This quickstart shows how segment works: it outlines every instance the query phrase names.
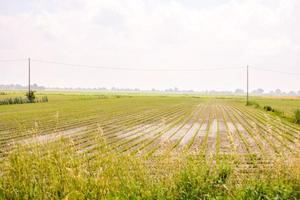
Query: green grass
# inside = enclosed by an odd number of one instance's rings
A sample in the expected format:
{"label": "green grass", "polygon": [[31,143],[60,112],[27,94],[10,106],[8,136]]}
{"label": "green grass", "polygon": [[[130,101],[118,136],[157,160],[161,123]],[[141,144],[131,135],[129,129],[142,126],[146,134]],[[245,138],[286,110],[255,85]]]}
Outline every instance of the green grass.
{"label": "green grass", "polygon": [[[5,161],[0,164],[1,171],[0,178],[0,199],[256,199],[299,199],[300,180],[299,175],[300,169],[296,162],[287,163],[279,162],[271,167],[259,168],[250,174],[238,172],[239,166],[232,160],[239,159],[232,157],[223,157],[219,164],[211,165],[211,161],[190,157],[169,158],[157,157],[150,159],[125,154],[113,153],[107,154],[107,146],[99,145],[92,160],[88,160],[89,156],[83,153],[78,153],[76,147],[71,145],[70,141],[62,140],[55,143],[44,145],[36,145],[24,147],[20,147],[7,157]],[[103,139],[97,137],[98,144],[103,144]]]}
{"label": "green grass", "polygon": [[277,98],[263,97],[252,97],[254,98],[250,98],[262,107],[266,106],[270,106],[274,109],[281,113],[282,116],[287,118],[290,119],[294,119],[294,114],[297,109],[300,109],[300,98],[291,98],[293,99],[288,98],[276,97]]}

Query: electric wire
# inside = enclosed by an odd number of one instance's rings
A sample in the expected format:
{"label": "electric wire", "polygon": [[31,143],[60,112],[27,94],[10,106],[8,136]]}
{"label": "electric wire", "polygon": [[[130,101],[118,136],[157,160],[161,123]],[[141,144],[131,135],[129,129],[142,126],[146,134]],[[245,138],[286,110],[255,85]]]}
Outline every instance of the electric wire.
{"label": "electric wire", "polygon": [[[61,65],[70,67],[75,68],[85,68],[103,70],[124,71],[142,71],[163,72],[184,72],[211,71],[217,71],[232,70],[245,69],[245,67],[217,67],[195,68],[188,68],[184,69],[184,67],[178,68],[143,68],[121,67],[111,67],[96,65],[90,65],[80,64],[68,63],[53,61],[37,59],[31,59],[31,62],[42,63],[46,64]],[[284,74],[294,76],[300,76],[300,74],[298,73],[283,71],[276,70],[251,66],[248,68],[257,71],[262,71],[276,73]],[[28,59],[0,59],[0,62],[13,62],[28,61]]]}
{"label": "electric wire", "polygon": [[299,73],[295,73],[282,71],[275,70],[263,68],[253,67],[250,68],[258,71],[261,71],[270,72],[283,74],[295,76],[300,76],[300,75]]}
{"label": "electric wire", "polygon": [[0,59],[0,62],[16,62],[25,61],[28,59]]}
{"label": "electric wire", "polygon": [[33,62],[45,63],[58,65],[62,65],[71,67],[82,68],[88,68],[106,70],[111,70],[130,71],[177,71],[181,72],[188,71],[209,71],[228,70],[232,70],[241,69],[244,67],[240,67],[214,68],[189,68],[185,69],[181,68],[138,68],[118,67],[107,67],[103,66],[91,65],[75,64],[67,63],[52,61],[40,60],[36,59],[32,59]]}

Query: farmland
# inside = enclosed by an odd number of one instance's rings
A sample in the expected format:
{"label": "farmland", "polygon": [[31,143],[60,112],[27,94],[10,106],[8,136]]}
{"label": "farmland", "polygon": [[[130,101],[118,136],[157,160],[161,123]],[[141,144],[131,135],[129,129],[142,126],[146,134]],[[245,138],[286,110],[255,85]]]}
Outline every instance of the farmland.
{"label": "farmland", "polygon": [[[112,167],[114,158],[117,156],[122,165],[126,166],[123,170],[128,171],[127,167],[133,163],[141,168],[134,170],[141,172],[146,168],[150,168],[151,173],[159,174],[159,170],[163,170],[163,173],[174,173],[185,166],[182,162],[187,158],[192,158],[193,168],[190,172],[198,172],[193,167],[202,166],[201,170],[215,168],[218,173],[218,167],[226,163],[231,166],[233,164],[235,173],[253,173],[262,169],[272,169],[275,162],[277,167],[283,165],[288,173],[289,167],[285,166],[291,160],[293,166],[290,173],[296,176],[299,171],[300,133],[300,125],[251,106],[245,106],[245,100],[241,97],[207,97],[187,95],[174,95],[146,94],[142,95],[105,93],[101,94],[93,93],[47,93],[50,102],[44,103],[0,106],[0,152],[2,165],[6,166],[19,159],[18,163],[25,162],[19,155],[34,165],[34,156],[27,155],[28,149],[34,149],[38,152],[35,158],[40,158],[44,168],[50,157],[48,151],[40,152],[37,148],[59,149],[57,145],[65,147],[64,153],[59,155],[66,164],[71,160],[63,156],[68,156],[82,164],[82,157],[88,161],[100,159],[107,156]],[[300,105],[300,100],[294,99],[288,109],[288,103],[280,107],[277,99],[255,99],[262,104],[266,103],[286,109],[290,116],[293,109]],[[14,197],[15,193],[9,193],[9,185],[6,190],[0,191],[0,195],[8,193]],[[17,96],[22,94],[8,92],[7,96]],[[258,162],[258,167],[248,163],[254,162]],[[23,163],[23,170],[28,169],[27,165]],[[13,181],[9,175],[6,182]],[[32,172],[27,171],[29,180]],[[106,156],[99,158],[99,154]],[[74,152],[68,152],[70,148]],[[163,178],[157,175],[159,180]],[[278,164],[278,160],[283,161]]]}
{"label": "farmland", "polygon": [[12,143],[32,142],[41,140],[45,142],[48,138],[52,138],[60,136],[74,138],[79,146],[84,150],[92,151],[94,145],[92,136],[101,133],[109,145],[120,152],[134,152],[140,154],[162,154],[166,153],[177,154],[186,151],[192,154],[214,155],[225,154],[256,154],[262,156],[286,156],[299,154],[300,126],[283,120],[278,117],[270,115],[263,111],[244,106],[244,100],[237,98],[222,98],[178,96],[139,96],[117,95],[80,95],[52,94],[50,103],[5,106],[1,106],[0,124],[1,132],[1,144],[2,154],[5,154],[7,148],[9,149]]}

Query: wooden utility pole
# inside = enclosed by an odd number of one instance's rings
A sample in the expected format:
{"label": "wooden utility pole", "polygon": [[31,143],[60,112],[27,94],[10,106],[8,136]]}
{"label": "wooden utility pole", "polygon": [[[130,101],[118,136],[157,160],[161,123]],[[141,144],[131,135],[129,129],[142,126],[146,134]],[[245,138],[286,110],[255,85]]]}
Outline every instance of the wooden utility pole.
{"label": "wooden utility pole", "polygon": [[31,86],[30,79],[31,79],[30,74],[31,74],[30,69],[31,65],[30,67],[31,62],[30,64],[30,58],[28,58],[28,82],[29,80],[28,89],[28,93],[29,91],[28,95],[30,95],[31,90]]}
{"label": "wooden utility pole", "polygon": [[247,106],[249,103],[249,67],[247,64]]}

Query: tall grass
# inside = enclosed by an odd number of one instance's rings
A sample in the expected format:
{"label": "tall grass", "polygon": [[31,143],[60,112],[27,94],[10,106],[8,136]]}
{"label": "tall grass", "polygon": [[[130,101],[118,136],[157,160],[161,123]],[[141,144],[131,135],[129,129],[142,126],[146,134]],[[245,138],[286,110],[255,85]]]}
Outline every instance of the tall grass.
{"label": "tall grass", "polygon": [[40,98],[36,98],[33,100],[29,100],[28,98],[16,97],[12,98],[0,99],[0,105],[4,105],[19,104],[33,103],[48,102],[48,98],[47,96],[43,96],[43,97],[39,99]]}
{"label": "tall grass", "polygon": [[223,160],[217,164],[209,160],[187,156],[171,157],[160,156],[147,158],[126,154],[118,153],[108,148],[101,138],[95,138],[99,145],[92,155],[78,150],[71,141],[63,140],[53,143],[29,146],[20,146],[0,163],[0,199],[300,199],[300,181],[300,166],[295,163],[285,164],[281,162],[269,168],[261,168],[257,171],[246,173],[240,173],[231,158]]}

